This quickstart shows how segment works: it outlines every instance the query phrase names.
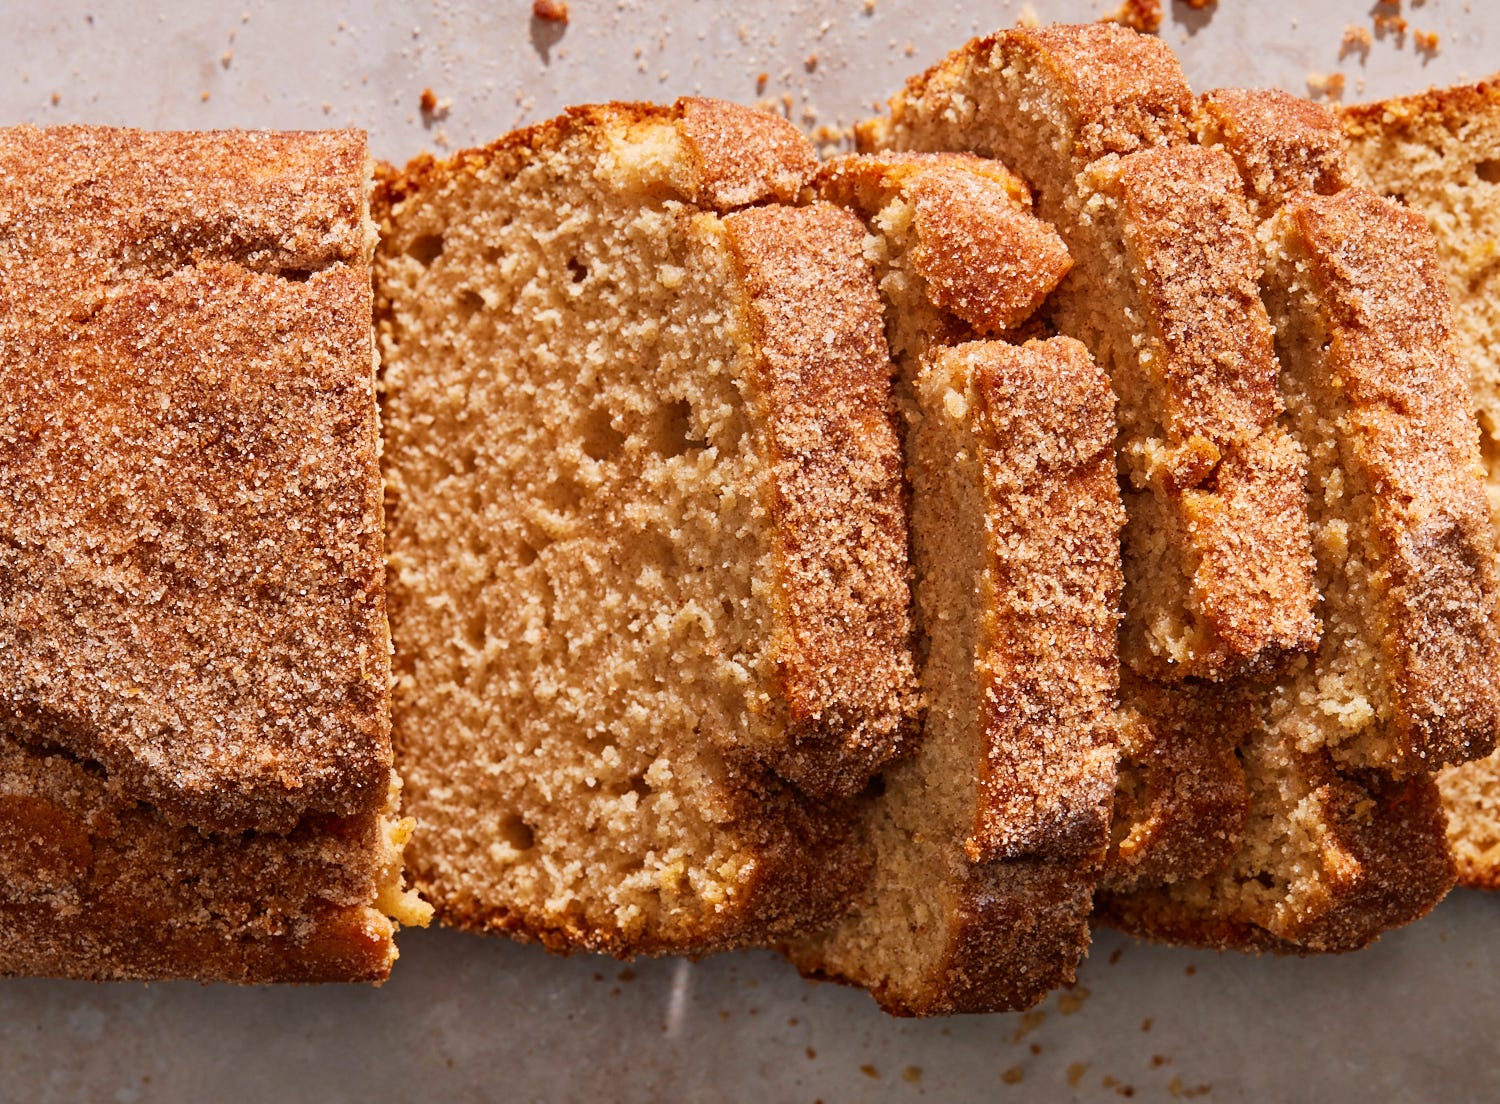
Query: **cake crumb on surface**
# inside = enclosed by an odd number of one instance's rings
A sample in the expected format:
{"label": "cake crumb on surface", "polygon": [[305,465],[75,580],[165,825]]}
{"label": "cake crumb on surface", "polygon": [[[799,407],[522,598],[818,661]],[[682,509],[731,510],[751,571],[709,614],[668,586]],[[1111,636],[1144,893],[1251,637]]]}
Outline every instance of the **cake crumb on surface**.
{"label": "cake crumb on surface", "polygon": [[1144,33],[1156,33],[1163,23],[1163,10],[1161,0],[1124,0],[1120,7],[1110,14],[1104,17],[1104,21],[1115,22]]}
{"label": "cake crumb on surface", "polygon": [[1307,78],[1307,84],[1309,91],[1313,97],[1321,97],[1329,99],[1338,99],[1342,97],[1346,87],[1346,76],[1340,71],[1326,74],[1318,73],[1308,73]]}
{"label": "cake crumb on surface", "polygon": [[568,24],[570,17],[569,9],[565,0],[534,0],[532,7],[532,13],[534,18],[547,22],[559,24]]}

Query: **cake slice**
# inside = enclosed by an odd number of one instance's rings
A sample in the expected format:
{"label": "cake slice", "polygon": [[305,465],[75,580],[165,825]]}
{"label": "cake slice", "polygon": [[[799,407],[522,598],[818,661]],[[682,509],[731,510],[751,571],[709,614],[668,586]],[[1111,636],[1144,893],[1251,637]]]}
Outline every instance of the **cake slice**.
{"label": "cake slice", "polygon": [[904,494],[879,296],[863,257],[860,223],[831,205],[792,206],[816,165],[810,147],[792,126],[769,115],[706,99],[666,106],[590,106],[440,163],[424,159],[386,181],[376,278],[386,400],[396,741],[411,810],[425,828],[408,853],[417,883],[449,924],[619,954],[703,950],[774,939],[831,916],[867,872],[864,853],[851,836],[847,802],[906,743],[915,706]]}
{"label": "cake slice", "polygon": [[1120,395],[1118,450],[1126,490],[1123,748],[1113,853],[1107,880],[1122,886],[1163,871],[1182,877],[1205,873],[1233,852],[1249,802],[1242,771],[1232,752],[1241,731],[1235,718],[1196,704],[1203,692],[1194,679],[1222,681],[1246,671],[1273,669],[1316,642],[1317,625],[1300,451],[1280,427],[1271,328],[1258,292],[1259,263],[1244,195],[1228,156],[1191,147],[1194,100],[1172,54],[1162,43],[1111,25],[1008,30],[970,43],[912,82],[892,101],[890,116],[861,124],[859,141],[869,148],[966,150],[1003,161],[1030,184],[1041,216],[1055,223],[1076,264],[1047,306],[1053,324],[1088,344]]}
{"label": "cake slice", "polygon": [[836,158],[818,176],[819,195],[854,210],[867,225],[866,249],[885,297],[887,331],[899,365],[896,391],[905,417],[921,683],[928,703],[914,756],[890,766],[862,810],[862,834],[875,851],[875,874],[837,925],[791,946],[792,958],[805,973],[865,985],[888,1012],[917,1015],[1027,1007],[1073,975],[1087,944],[1092,891],[1104,859],[1115,773],[1116,608],[1121,584],[1117,541],[1121,518],[1111,449],[1113,396],[1083,347],[1065,339],[1016,346],[968,339],[1020,329],[1071,266],[1056,232],[1030,214],[1027,186],[995,162],[955,154],[884,154]]}
{"label": "cake slice", "polygon": [[1112,394],[1083,347],[1067,338],[1016,346],[987,341],[935,349],[914,385],[908,445],[913,492],[914,570],[928,712],[918,752],[888,769],[862,827],[876,850],[876,877],[837,926],[792,948],[792,957],[804,972],[865,985],[888,1012],[911,1015],[1025,1008],[1071,979],[1087,945],[1092,892],[1107,847],[1114,769],[1119,506],[1112,458]]}
{"label": "cake slice", "polygon": [[[1375,103],[1348,107],[1340,111],[1348,154],[1361,180],[1381,194],[1394,198],[1427,217],[1450,295],[1459,354],[1468,373],[1470,397],[1478,418],[1492,526],[1500,533],[1500,358],[1493,337],[1500,328],[1500,86],[1491,80]],[[1463,884],[1488,889],[1500,887],[1500,756],[1448,768],[1438,778],[1448,812],[1449,838]]]}
{"label": "cake slice", "polygon": [[385,619],[381,495],[371,334],[369,164],[362,134],[154,134],[124,129],[0,129],[0,974],[250,981],[383,979],[395,955],[391,917],[421,923],[423,907],[401,890],[400,844],[411,828],[396,817],[389,726],[389,637]]}

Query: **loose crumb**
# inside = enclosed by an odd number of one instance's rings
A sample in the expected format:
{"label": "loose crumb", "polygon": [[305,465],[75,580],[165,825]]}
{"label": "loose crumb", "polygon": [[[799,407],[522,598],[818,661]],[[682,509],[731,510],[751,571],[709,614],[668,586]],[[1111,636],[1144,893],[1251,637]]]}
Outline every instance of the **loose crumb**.
{"label": "loose crumb", "polygon": [[533,0],[532,13],[535,18],[547,22],[566,25],[569,21],[569,9],[565,0]]}
{"label": "loose crumb", "polygon": [[54,91],[50,97],[50,101],[53,107],[58,106],[61,102],[62,97],[61,97],[60,93]]}
{"label": "loose crumb", "polygon": [[1024,1071],[1019,1067],[1010,1067],[1003,1071],[1001,1075],[1002,1082],[1012,1085],[1022,1083],[1024,1076]]}
{"label": "loose crumb", "polygon": [[1161,0],[1125,0],[1114,13],[1104,17],[1103,21],[1119,23],[1143,33],[1156,33],[1163,23],[1163,10]]}
{"label": "loose crumb", "polygon": [[1350,25],[1345,28],[1341,41],[1338,55],[1341,59],[1353,53],[1357,53],[1363,56],[1369,54],[1373,41],[1373,36],[1369,28],[1357,25]]}
{"label": "loose crumb", "polygon": [[452,102],[450,98],[439,98],[430,87],[422,90],[419,103],[421,112],[425,119],[433,120],[446,118],[451,109]]}
{"label": "loose crumb", "polygon": [[1144,1033],[1148,1033],[1151,1031],[1153,1024],[1153,1019],[1148,1017],[1142,1021],[1141,1030]]}
{"label": "loose crumb", "polygon": [[1057,1002],[1059,1012],[1064,1015],[1072,1015],[1080,1010],[1086,1000],[1091,994],[1090,990],[1082,986],[1075,986],[1072,990],[1059,992]]}
{"label": "loose crumb", "polygon": [[1069,1086],[1075,1088],[1080,1084],[1083,1077],[1087,1070],[1087,1063],[1076,1062],[1069,1065],[1066,1072],[1067,1081]]}
{"label": "loose crumb", "polygon": [[1315,97],[1322,97],[1330,99],[1341,99],[1346,86],[1346,77],[1341,71],[1328,74],[1309,73],[1307,77],[1307,85],[1311,94]]}
{"label": "loose crumb", "polygon": [[1044,1023],[1046,1018],[1046,1013],[1041,1010],[1033,1010],[1023,1014],[1019,1025],[1013,1033],[1011,1041],[1013,1045],[1017,1044],[1029,1034]]}
{"label": "loose crumb", "polygon": [[879,1079],[880,1075],[877,1067],[872,1064],[865,1064],[860,1066],[860,1071],[866,1076],[873,1079]]}
{"label": "loose crumb", "polygon": [[902,1076],[905,1081],[909,1083],[915,1084],[920,1082],[923,1072],[921,1066],[908,1066],[903,1071]]}
{"label": "loose crumb", "polygon": [[211,91],[205,90],[200,93],[200,102],[209,102],[211,98]]}
{"label": "loose crumb", "polygon": [[1440,35],[1435,32],[1416,30],[1413,34],[1413,42],[1417,51],[1430,57],[1438,54],[1440,49]]}
{"label": "loose crumb", "polygon": [[232,48],[226,50],[221,54],[220,61],[222,67],[227,70],[230,67],[233,60],[234,52]]}

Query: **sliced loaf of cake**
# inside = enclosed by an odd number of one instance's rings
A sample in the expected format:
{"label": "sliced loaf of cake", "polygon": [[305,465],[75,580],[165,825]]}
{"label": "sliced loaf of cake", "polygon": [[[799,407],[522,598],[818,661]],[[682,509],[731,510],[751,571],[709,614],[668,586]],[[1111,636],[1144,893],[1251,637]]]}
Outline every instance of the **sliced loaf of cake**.
{"label": "sliced loaf of cake", "polygon": [[1133,669],[1154,678],[1227,677],[1247,669],[1265,669],[1315,644],[1317,629],[1296,449],[1280,429],[1269,330],[1256,289],[1247,215],[1234,172],[1203,151],[1187,150],[1194,100],[1170,51],[1163,43],[1112,24],[1010,30],[972,41],[911,82],[891,103],[891,115],[867,122],[857,131],[863,149],[968,151],[1006,163],[1033,188],[1039,215],[1056,225],[1076,263],[1052,304],[1051,315],[1061,331],[1083,340],[1109,374],[1120,400],[1118,453],[1129,484],[1123,660]]}
{"label": "sliced loaf of cake", "polygon": [[371,320],[368,156],[362,134],[153,134],[121,129],[0,129],[0,974],[253,981],[383,979],[395,955],[391,917],[422,923],[424,907],[401,891],[400,850],[410,826],[396,819],[389,730],[389,665]]}
{"label": "sliced loaf of cake", "polygon": [[1337,123],[1328,110],[1279,93],[1230,91],[1205,97],[1201,138],[1232,154],[1262,215],[1267,297],[1277,332],[1287,424],[1309,452],[1308,486],[1325,632],[1319,652],[1264,684],[1243,686],[1259,721],[1241,749],[1253,792],[1247,831],[1239,853],[1215,876],[1105,900],[1103,908],[1135,930],[1191,942],[1348,949],[1425,912],[1445,892],[1449,875],[1431,772],[1440,762],[1484,752],[1496,725],[1494,582],[1475,438],[1432,247],[1419,218],[1348,183]]}
{"label": "sliced loaf of cake", "polygon": [[1205,872],[1233,852],[1249,797],[1234,750],[1239,714],[1196,706],[1201,692],[1192,679],[1273,668],[1315,643],[1317,628],[1299,449],[1276,423],[1279,407],[1271,332],[1258,291],[1259,264],[1245,200],[1229,158],[1190,146],[1194,99],[1170,51],[1157,40],[1103,25],[1006,31],[968,44],[908,85],[891,103],[891,114],[860,126],[862,144],[895,148],[966,150],[1003,160],[1031,185],[1040,214],[1056,224],[1076,262],[1048,307],[1053,323],[1086,343],[1109,372],[1121,402],[1118,447],[1129,523],[1124,537],[1125,617],[1122,632],[1124,751],[1109,881],[1123,886],[1161,871],[1184,877]]}
{"label": "sliced loaf of cake", "polygon": [[875,849],[875,875],[836,926],[791,946],[792,957],[806,973],[866,985],[885,1009],[906,1015],[1029,1007],[1055,986],[1070,981],[1087,944],[1092,891],[1105,855],[1115,774],[1116,612],[1121,584],[1117,541],[1121,518],[1112,451],[1114,397],[1082,346],[1064,339],[1015,345],[966,339],[1020,328],[1068,270],[1071,261],[1055,232],[1030,214],[1027,186],[997,163],[953,153],[839,157],[818,178],[819,195],[856,211],[868,229],[866,249],[885,297],[887,331],[900,368],[896,389],[905,420],[921,685],[928,703],[915,755],[889,767],[861,811],[863,836]]}
{"label": "sliced loaf of cake", "polygon": [[376,282],[386,404],[396,741],[412,811],[425,828],[409,853],[417,882],[449,924],[622,954],[710,949],[777,938],[831,916],[867,873],[845,801],[904,746],[915,708],[904,488],[878,291],[863,259],[860,223],[832,205],[793,206],[816,161],[797,130],[772,116],[712,100],[684,100],[669,108],[622,104],[587,107],[440,163],[424,159],[385,180]]}
{"label": "sliced loaf of cake", "polygon": [[[1361,182],[1425,215],[1436,243],[1438,259],[1448,282],[1459,354],[1468,372],[1471,399],[1479,422],[1492,526],[1500,534],[1500,355],[1493,336],[1500,331],[1500,84],[1490,80],[1381,102],[1348,107],[1341,111],[1344,138],[1352,165]],[[1445,770],[1439,780],[1448,814],[1449,837],[1463,885],[1500,888],[1500,755]]]}

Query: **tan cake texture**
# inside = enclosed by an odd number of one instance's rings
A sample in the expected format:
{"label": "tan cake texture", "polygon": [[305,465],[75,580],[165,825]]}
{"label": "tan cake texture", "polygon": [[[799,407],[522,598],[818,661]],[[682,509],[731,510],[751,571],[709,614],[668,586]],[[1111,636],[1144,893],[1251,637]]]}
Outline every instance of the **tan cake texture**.
{"label": "tan cake texture", "polygon": [[386,403],[396,741],[411,810],[424,827],[408,854],[417,883],[447,923],[541,940],[556,950],[587,948],[622,954],[705,950],[774,939],[830,917],[867,874],[869,857],[853,836],[848,801],[908,740],[917,703],[906,565],[906,504],[878,290],[863,259],[859,221],[829,204],[793,205],[816,165],[809,144],[784,120],[717,101],[685,99],[670,107],[618,104],[586,107],[443,162],[420,161],[385,181],[376,286]]}
{"label": "tan cake texture", "polygon": [[[1500,534],[1500,359],[1493,338],[1500,326],[1500,85],[1491,79],[1380,102],[1352,106],[1339,111],[1349,157],[1362,183],[1425,215],[1436,243],[1438,261],[1447,279],[1460,358],[1467,369],[1472,403],[1478,418],[1492,526]],[[1449,837],[1462,884],[1489,889],[1500,887],[1500,754],[1487,759],[1450,768],[1438,778],[1448,812]]]}
{"label": "tan cake texture", "polygon": [[411,826],[397,818],[389,729],[389,676],[370,290],[369,163],[362,134],[157,134],[119,129],[21,127],[0,133],[0,974],[253,981],[381,980],[395,957],[392,917],[422,923],[424,907],[401,889],[400,849]]}
{"label": "tan cake texture", "polygon": [[1047,307],[1053,323],[1090,346],[1120,396],[1118,451],[1126,493],[1123,743],[1114,850],[1108,879],[1122,885],[1160,870],[1202,874],[1233,849],[1249,802],[1227,715],[1194,708],[1201,691],[1192,680],[1274,668],[1315,643],[1318,631],[1299,449],[1280,427],[1271,331],[1258,290],[1259,265],[1246,201],[1228,157],[1191,146],[1194,99],[1171,52],[1160,41],[1111,25],[1011,30],[971,42],[916,79],[892,100],[890,114],[859,127],[862,145],[903,149],[959,149],[1000,159],[1031,185],[1040,215],[1056,224],[1076,264]]}
{"label": "tan cake texture", "polygon": [[935,349],[913,387],[914,416],[907,439],[913,490],[914,567],[928,712],[918,752],[884,771],[882,789],[866,811],[865,832],[876,846],[876,877],[840,924],[791,950],[802,971],[865,985],[887,1011],[907,1015],[1026,1008],[1071,979],[1087,946],[1092,890],[1105,856],[1114,779],[1120,511],[1111,445],[1113,395],[1083,346],[1066,338],[1017,346],[987,341]]}
{"label": "tan cake texture", "polygon": [[867,226],[866,252],[885,296],[887,333],[900,369],[896,389],[905,422],[921,685],[928,704],[915,754],[888,767],[863,809],[863,833],[876,851],[875,875],[838,924],[789,948],[803,972],[864,985],[892,1013],[915,1015],[1023,1008],[1070,980],[1087,946],[1091,899],[1107,844],[1115,770],[1120,511],[1113,456],[1113,395],[1082,346],[1064,339],[1016,345],[968,338],[1018,331],[1067,272],[1071,262],[1055,231],[1031,215],[1026,185],[997,163],[957,153],[842,156],[825,165],[817,180],[818,195],[854,210]]}
{"label": "tan cake texture", "polygon": [[[1484,752],[1496,722],[1494,582],[1475,438],[1433,246],[1418,217],[1348,184],[1337,121],[1328,110],[1274,92],[1215,92],[1205,99],[1203,138],[1231,152],[1264,216],[1267,299],[1276,326],[1288,425],[1305,445],[1324,634],[1317,657],[1297,661],[1269,685],[1244,687],[1260,720],[1241,749],[1253,792],[1250,817],[1240,853],[1215,876],[1108,900],[1103,908],[1134,930],[1188,942],[1292,944],[1309,949],[1349,949],[1424,913],[1445,893],[1450,877],[1431,771],[1444,760]],[[1309,828],[1288,836],[1286,824]],[[1322,805],[1321,822],[1306,815]]]}

